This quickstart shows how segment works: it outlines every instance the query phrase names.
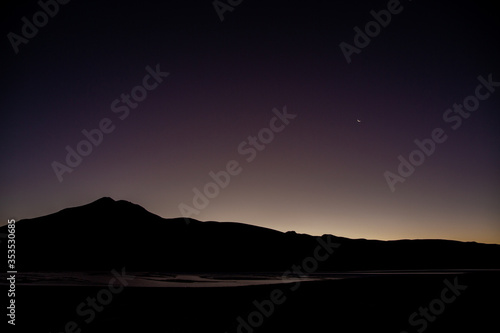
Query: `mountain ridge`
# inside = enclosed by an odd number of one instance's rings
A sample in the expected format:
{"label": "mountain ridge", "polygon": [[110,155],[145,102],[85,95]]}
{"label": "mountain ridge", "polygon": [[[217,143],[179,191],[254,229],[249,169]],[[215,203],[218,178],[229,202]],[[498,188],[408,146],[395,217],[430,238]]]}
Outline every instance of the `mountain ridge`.
{"label": "mountain ridge", "polygon": [[[319,271],[385,269],[500,268],[497,259],[500,255],[500,245],[432,239],[428,240],[401,240],[387,241],[345,238],[332,235],[313,236],[292,231],[285,232],[238,222],[199,221],[191,218],[177,218],[167,219],[150,212],[141,206],[124,200],[116,201],[109,197],[103,197],[88,204],[64,209],[52,214],[35,218],[21,220],[16,223],[16,260],[18,269],[26,271],[53,270],[107,270],[122,266],[137,270],[178,271],[282,271],[310,256],[319,239],[341,244],[334,254],[319,266]],[[7,232],[7,226],[0,227],[0,232]]]}

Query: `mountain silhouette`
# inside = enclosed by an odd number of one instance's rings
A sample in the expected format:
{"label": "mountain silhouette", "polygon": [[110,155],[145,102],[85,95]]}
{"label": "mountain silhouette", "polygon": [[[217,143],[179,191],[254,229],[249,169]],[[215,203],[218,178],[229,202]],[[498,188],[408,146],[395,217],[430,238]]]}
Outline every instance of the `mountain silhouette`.
{"label": "mountain silhouette", "polygon": [[[77,271],[108,270],[119,267],[127,267],[127,271],[204,272],[258,272],[283,271],[311,256],[318,245],[318,237],[324,242],[341,244],[328,259],[318,264],[317,272],[348,270],[405,269],[470,269],[499,268],[500,245],[442,240],[413,240],[383,241],[359,239],[351,239],[329,235],[319,237],[291,232],[283,232],[247,224],[230,222],[203,222],[193,219],[181,218],[165,219],[150,212],[138,205],[122,200],[118,201],[105,197],[86,205],[64,209],[56,213],[37,218],[21,220],[16,223],[16,266],[19,271]],[[0,232],[7,233],[7,226],[2,226]]]}

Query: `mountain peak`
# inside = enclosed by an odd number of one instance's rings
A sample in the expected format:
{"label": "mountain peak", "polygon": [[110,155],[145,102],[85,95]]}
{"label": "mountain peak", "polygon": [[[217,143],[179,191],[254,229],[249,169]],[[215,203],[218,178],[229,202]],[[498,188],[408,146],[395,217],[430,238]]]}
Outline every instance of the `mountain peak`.
{"label": "mountain peak", "polygon": [[103,197],[97,200],[91,203],[104,203],[109,204],[107,203],[112,203],[116,202],[115,200],[110,197]]}

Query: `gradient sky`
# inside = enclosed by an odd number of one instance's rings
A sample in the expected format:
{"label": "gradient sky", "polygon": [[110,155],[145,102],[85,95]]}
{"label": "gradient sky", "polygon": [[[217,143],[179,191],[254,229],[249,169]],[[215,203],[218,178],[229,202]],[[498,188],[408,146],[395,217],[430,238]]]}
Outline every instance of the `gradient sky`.
{"label": "gradient sky", "polygon": [[[220,20],[211,1],[109,1],[103,2],[73,1],[59,7],[59,12],[15,53],[7,37],[9,32],[21,33],[23,15],[30,19],[40,8],[36,1],[9,1],[2,5],[2,30],[1,155],[0,225],[6,224],[8,218],[22,219],[45,215],[70,206],[83,205],[104,196],[131,201],[163,217],[178,217],[180,203],[192,205],[194,187],[200,189],[211,180],[208,172],[224,170],[228,161],[237,160],[243,170],[198,214],[191,217],[201,220],[238,221],[285,231],[289,230],[318,235],[326,233],[353,238],[386,239],[417,238],[442,238],[500,244],[500,114],[500,87],[454,131],[442,118],[445,111],[474,93],[480,75],[500,81],[499,19],[492,1],[459,2],[401,1],[403,11],[393,16],[390,23],[348,64],[338,45],[342,42],[353,44],[355,26],[362,28],[373,19],[369,11],[387,9],[387,1],[244,1]],[[448,137],[404,183],[398,183],[392,193],[384,177],[385,171],[397,172],[399,154],[406,158],[416,147],[413,141],[430,138],[433,128],[442,128]],[[51,165],[54,160],[65,164],[66,146],[75,147],[84,137],[80,131],[95,129],[103,118],[109,118],[115,127],[81,164],[59,182]],[[269,125],[274,109],[282,110],[285,105],[289,113],[298,115],[249,163],[238,151],[239,144]],[[143,82],[147,66],[156,67],[171,74],[122,120],[111,110],[111,103]]]}

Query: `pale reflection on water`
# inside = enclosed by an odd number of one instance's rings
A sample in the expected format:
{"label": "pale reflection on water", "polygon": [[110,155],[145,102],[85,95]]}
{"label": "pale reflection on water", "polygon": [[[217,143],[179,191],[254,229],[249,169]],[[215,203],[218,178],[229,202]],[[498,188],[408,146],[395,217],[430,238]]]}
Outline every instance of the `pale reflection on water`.
{"label": "pale reflection on water", "polygon": [[[134,279],[127,279],[128,286],[133,287],[231,287],[291,283],[313,281],[363,278],[377,276],[411,275],[460,274],[467,272],[488,271],[493,270],[427,270],[393,271],[357,271],[308,274],[301,277],[293,276],[283,277],[283,272],[253,273],[200,273],[196,274],[188,273],[137,272],[125,272],[129,276],[134,276]],[[49,286],[107,286],[114,277],[111,272],[17,272],[16,277],[16,285]],[[0,285],[7,285],[6,278],[10,275],[3,272],[0,276]],[[121,269],[116,270],[120,273]]]}

